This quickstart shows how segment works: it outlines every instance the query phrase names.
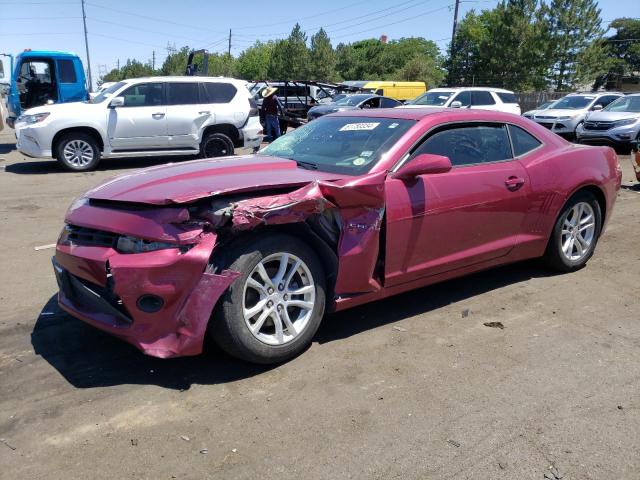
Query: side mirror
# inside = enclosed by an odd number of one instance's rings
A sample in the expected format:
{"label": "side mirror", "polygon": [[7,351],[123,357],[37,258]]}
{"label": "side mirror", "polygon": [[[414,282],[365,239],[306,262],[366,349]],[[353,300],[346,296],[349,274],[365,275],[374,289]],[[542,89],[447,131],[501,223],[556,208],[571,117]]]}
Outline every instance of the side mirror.
{"label": "side mirror", "polygon": [[367,109],[371,108],[371,105],[369,104],[364,104],[360,107],[363,109]]}
{"label": "side mirror", "polygon": [[430,154],[420,154],[411,160],[392,175],[394,178],[402,180],[412,180],[421,175],[445,173],[452,169],[452,165],[450,159],[445,156]]}
{"label": "side mirror", "polygon": [[124,97],[120,96],[112,99],[109,104],[109,108],[113,108],[120,107],[124,106],[125,102],[125,101]]}
{"label": "side mirror", "polygon": [[601,104],[597,104],[592,107],[593,112],[594,111],[598,111],[603,109],[603,106]]}
{"label": "side mirror", "polygon": [[453,101],[450,106],[450,108],[460,108],[462,107],[462,103],[459,101]]}

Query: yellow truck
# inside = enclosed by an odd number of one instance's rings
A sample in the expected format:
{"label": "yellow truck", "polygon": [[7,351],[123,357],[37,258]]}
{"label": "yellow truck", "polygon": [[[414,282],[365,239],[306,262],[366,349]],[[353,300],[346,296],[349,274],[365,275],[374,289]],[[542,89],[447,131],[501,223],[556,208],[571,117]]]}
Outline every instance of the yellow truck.
{"label": "yellow truck", "polygon": [[345,84],[368,90],[376,94],[393,98],[400,101],[404,101],[412,99],[427,91],[427,86],[425,82],[393,81],[346,81]]}

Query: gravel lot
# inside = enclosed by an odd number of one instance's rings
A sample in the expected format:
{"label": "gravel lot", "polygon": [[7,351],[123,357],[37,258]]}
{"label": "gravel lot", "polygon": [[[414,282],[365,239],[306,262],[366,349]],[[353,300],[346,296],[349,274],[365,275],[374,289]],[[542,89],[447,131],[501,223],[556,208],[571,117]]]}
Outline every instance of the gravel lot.
{"label": "gravel lot", "polygon": [[[211,348],[201,357],[161,361],[143,356],[139,351],[60,312],[55,301],[56,286],[50,262],[53,249],[33,249],[56,242],[66,208],[74,197],[106,178],[133,168],[161,163],[157,160],[105,160],[100,171],[84,174],[62,173],[55,163],[28,159],[14,150],[12,130],[0,132],[0,214],[2,229],[0,288],[0,479],[108,478],[219,479],[394,479],[639,479],[640,473],[640,193],[627,156],[622,157],[625,183],[607,231],[587,268],[573,274],[553,276],[533,262],[502,268],[412,292],[326,318],[310,350],[285,365],[267,368],[240,363]],[[485,322],[502,322],[504,329],[485,327]]]}

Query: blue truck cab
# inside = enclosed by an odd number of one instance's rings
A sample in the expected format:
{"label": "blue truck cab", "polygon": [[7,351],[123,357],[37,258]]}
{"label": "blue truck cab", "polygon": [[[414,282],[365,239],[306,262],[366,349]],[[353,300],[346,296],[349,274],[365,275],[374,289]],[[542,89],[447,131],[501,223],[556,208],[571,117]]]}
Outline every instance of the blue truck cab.
{"label": "blue truck cab", "polygon": [[74,53],[51,51],[36,51],[26,50],[15,57],[15,65],[9,88],[7,125],[13,127],[16,119],[24,110],[45,104],[83,101],[89,98],[83,65],[79,57]]}

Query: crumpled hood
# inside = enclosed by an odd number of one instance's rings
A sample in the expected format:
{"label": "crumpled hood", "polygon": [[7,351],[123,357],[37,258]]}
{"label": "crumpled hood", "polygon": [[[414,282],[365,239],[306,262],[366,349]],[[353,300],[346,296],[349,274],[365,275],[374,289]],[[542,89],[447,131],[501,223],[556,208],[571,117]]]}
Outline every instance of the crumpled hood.
{"label": "crumpled hood", "polygon": [[215,158],[176,163],[148,168],[114,178],[87,192],[85,196],[91,199],[117,201],[158,205],[181,204],[216,195],[261,190],[280,187],[293,187],[305,185],[315,180],[335,180],[344,176],[299,168],[294,161],[282,158],[256,155],[246,155],[237,157]]}

